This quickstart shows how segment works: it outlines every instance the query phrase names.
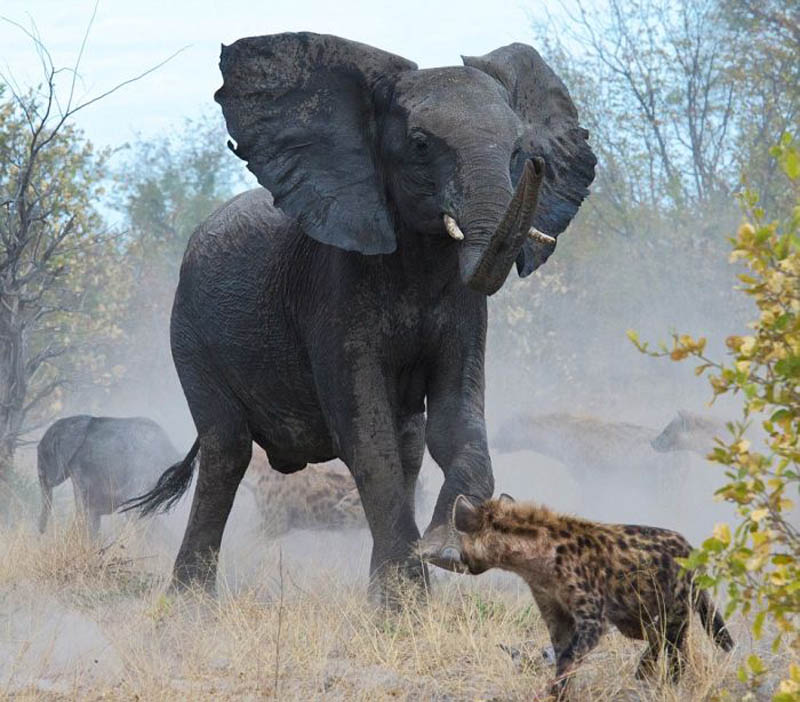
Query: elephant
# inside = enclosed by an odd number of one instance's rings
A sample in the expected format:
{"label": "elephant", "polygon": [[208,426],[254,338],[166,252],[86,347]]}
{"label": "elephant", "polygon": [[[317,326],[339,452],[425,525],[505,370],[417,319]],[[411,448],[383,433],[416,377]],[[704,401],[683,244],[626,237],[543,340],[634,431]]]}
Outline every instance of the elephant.
{"label": "elephant", "polygon": [[[199,585],[213,593],[222,532],[251,454],[251,439],[264,449],[274,470],[289,474],[311,464],[341,458],[354,477],[372,536],[369,594],[380,602],[391,596],[390,572],[427,583],[427,564],[458,568],[461,546],[449,525],[449,511],[458,493],[488,499],[494,488],[484,417],[484,363],[488,298],[502,286],[514,262],[521,277],[543,265],[587,194],[597,163],[566,87],[532,47],[514,43],[480,57],[463,57],[464,65],[421,70],[413,62],[373,47],[330,35],[301,32],[243,38],[221,49],[222,85],[215,94],[233,141],[228,144],[263,186],[240,194],[213,213],[191,236],[182,263],[170,324],[172,354],[198,437],[187,458],[167,469],[152,490],[127,506],[145,513],[167,508],[189,485],[198,448],[201,457],[190,516],[173,571],[172,586]],[[431,521],[421,540],[414,512],[414,488],[426,445],[445,476]]]}
{"label": "elephant", "polygon": [[555,459],[564,465],[572,479],[582,490],[583,509],[591,510],[597,516],[603,516],[609,505],[618,505],[621,492],[638,495],[637,499],[625,501],[624,508],[633,510],[623,513],[625,519],[637,519],[641,510],[660,510],[676,498],[676,491],[683,489],[690,464],[686,456],[658,452],[652,444],[659,430],[647,426],[598,417],[558,413],[534,414],[516,413],[500,425],[490,442],[491,449],[502,454],[526,450]]}
{"label": "elephant", "polygon": [[711,453],[715,446],[715,438],[726,436],[726,428],[723,422],[685,410],[678,410],[675,418],[651,441],[651,445],[654,450],[661,453],[676,451],[690,451],[704,457]]}
{"label": "elephant", "polygon": [[125,502],[147,488],[159,475],[163,467],[181,457],[161,427],[151,420],[141,417],[121,418],[78,415],[63,418],[53,423],[44,434],[37,447],[37,468],[42,498],[42,509],[39,520],[39,532],[44,533],[52,507],[52,490],[70,477],[72,481],[77,510],[85,518],[87,527],[92,536],[98,535],[101,515],[108,515]]}
{"label": "elephant", "polygon": [[559,413],[537,414],[517,413],[504,422],[491,440],[491,447],[502,453],[524,450],[532,450],[560,461],[565,464],[580,482],[586,481],[591,475],[602,476],[604,480],[615,474],[629,473],[645,475],[652,474],[657,459],[651,443],[658,431],[649,427],[626,422],[610,421],[597,417]]}

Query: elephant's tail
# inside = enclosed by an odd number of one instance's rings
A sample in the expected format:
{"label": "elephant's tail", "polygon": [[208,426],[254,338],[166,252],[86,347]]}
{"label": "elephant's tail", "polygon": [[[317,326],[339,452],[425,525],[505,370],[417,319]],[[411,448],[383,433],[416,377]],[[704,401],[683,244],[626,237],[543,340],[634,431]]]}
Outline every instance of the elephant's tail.
{"label": "elephant's tail", "polygon": [[138,509],[143,517],[158,512],[165,512],[172,508],[187,490],[191,482],[195,461],[199,448],[199,436],[184,459],[168,468],[159,478],[155,486],[145,494],[129,499],[122,504],[119,511],[124,512]]}
{"label": "elephant's tail", "polygon": [[[38,524],[39,532],[44,534],[52,510],[53,482],[58,482],[56,477],[51,482],[50,473],[58,474],[58,458],[51,449],[52,441],[47,441],[47,433],[37,447],[37,471],[40,488],[42,504]],[[66,471],[63,471],[64,477],[66,477]]]}
{"label": "elephant's tail", "polygon": [[41,511],[38,524],[39,532],[44,533],[46,529],[49,516],[52,510],[52,487],[47,484],[46,479],[40,471],[39,478],[42,501]]}

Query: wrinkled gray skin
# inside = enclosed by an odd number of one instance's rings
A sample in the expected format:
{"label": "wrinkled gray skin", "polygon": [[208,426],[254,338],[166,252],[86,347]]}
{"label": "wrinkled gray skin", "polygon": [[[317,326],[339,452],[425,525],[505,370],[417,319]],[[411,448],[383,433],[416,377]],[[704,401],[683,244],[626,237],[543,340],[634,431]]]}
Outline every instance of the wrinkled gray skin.
{"label": "wrinkled gray skin", "polygon": [[651,443],[652,447],[658,452],[689,451],[706,457],[715,447],[715,438],[724,438],[728,433],[722,422],[684,410],[678,410],[677,415]]}
{"label": "wrinkled gray skin", "polygon": [[[239,155],[265,188],[241,194],[212,215],[193,235],[184,258],[172,316],[171,337],[174,360],[197,429],[201,460],[192,511],[173,574],[173,584],[197,582],[212,590],[223,529],[251,453],[251,439],[264,448],[274,469],[286,473],[339,456],[354,475],[374,541],[371,562],[372,595],[386,595],[384,574],[397,570],[422,581],[427,575],[415,549],[420,535],[414,517],[414,487],[426,444],[446,477],[420,549],[424,556],[445,567],[460,559],[459,546],[447,523],[451,506],[459,492],[485,499],[494,491],[484,420],[484,353],[488,296],[500,288],[515,261],[521,276],[530,273],[552,253],[554,244],[536,244],[527,235],[531,225],[554,237],[564,230],[588,192],[596,163],[565,87],[531,47],[516,43],[480,58],[464,58],[466,66],[420,70],[409,61],[368,46],[330,36],[302,33],[246,38],[222,49],[220,65],[224,83],[216,94]],[[192,468],[186,460],[167,471],[156,488],[136,503],[146,511],[160,508],[187,487]],[[444,215],[453,217],[466,237],[459,242],[447,236]]]}
{"label": "wrinkled gray skin", "polygon": [[179,455],[160,426],[147,418],[116,418],[79,415],[60,419],[50,426],[38,444],[37,467],[42,499],[42,509],[39,521],[39,531],[44,533],[52,507],[52,490],[69,478],[72,482],[78,512],[85,518],[88,529],[93,536],[98,533],[101,515],[110,514],[124,502],[149,487],[158,476],[164,466],[176,460]]}

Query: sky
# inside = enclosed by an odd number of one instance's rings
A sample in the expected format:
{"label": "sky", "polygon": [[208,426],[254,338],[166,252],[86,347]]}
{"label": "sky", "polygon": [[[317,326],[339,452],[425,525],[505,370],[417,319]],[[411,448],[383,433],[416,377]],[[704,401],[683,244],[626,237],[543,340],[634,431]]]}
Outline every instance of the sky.
{"label": "sky", "polygon": [[[101,0],[80,66],[79,98],[91,98],[153,67],[177,51],[181,53],[153,73],[76,114],[76,122],[95,144],[116,147],[140,134],[146,138],[180,127],[181,120],[217,108],[211,96],[221,82],[217,65],[220,45],[245,36],[304,30],[334,34],[367,43],[409,58],[424,67],[461,64],[460,55],[480,55],[516,40],[532,44],[534,18],[545,18],[545,0],[461,0],[457,1],[411,0],[387,2],[358,0],[290,0],[251,2],[240,0]],[[95,5],[94,0],[1,0],[0,16],[30,27],[33,21],[56,66],[73,67]],[[0,20],[0,73],[11,75],[22,88],[41,81],[41,67],[30,40],[19,28]],[[69,75],[63,75],[65,89]]]}

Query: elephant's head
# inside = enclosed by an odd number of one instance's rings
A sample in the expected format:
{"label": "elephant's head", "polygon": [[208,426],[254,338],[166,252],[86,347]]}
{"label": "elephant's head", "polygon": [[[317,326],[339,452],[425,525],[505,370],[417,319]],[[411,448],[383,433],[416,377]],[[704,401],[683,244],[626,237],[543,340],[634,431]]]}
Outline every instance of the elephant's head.
{"label": "elephant's head", "polygon": [[52,490],[68,478],[65,467],[65,463],[58,451],[58,445],[52,436],[45,436],[38,446],[37,453],[37,469],[42,501],[42,506],[38,524],[40,533],[44,533],[52,508]]}
{"label": "elephant's head", "polygon": [[659,435],[650,442],[653,449],[662,453],[677,451],[691,451],[700,455],[705,456],[714,448],[715,438],[725,434],[726,428],[724,424],[710,417],[704,417],[685,410],[678,410],[677,415],[662,431]]}
{"label": "elephant's head", "polygon": [[[552,252],[556,237],[567,225],[588,193],[596,162],[565,86],[532,47],[515,43],[480,57],[464,57],[465,66],[418,70],[414,63],[371,47],[331,36],[301,33],[244,38],[222,49],[220,65],[224,81],[216,96],[237,146],[235,150],[284,211],[298,218],[306,234],[321,242],[365,254],[385,254],[395,251],[399,229],[423,236],[441,237],[456,249],[463,283],[489,296],[501,287],[514,261],[522,277],[536,269]],[[529,237],[531,226],[548,236]]]}

